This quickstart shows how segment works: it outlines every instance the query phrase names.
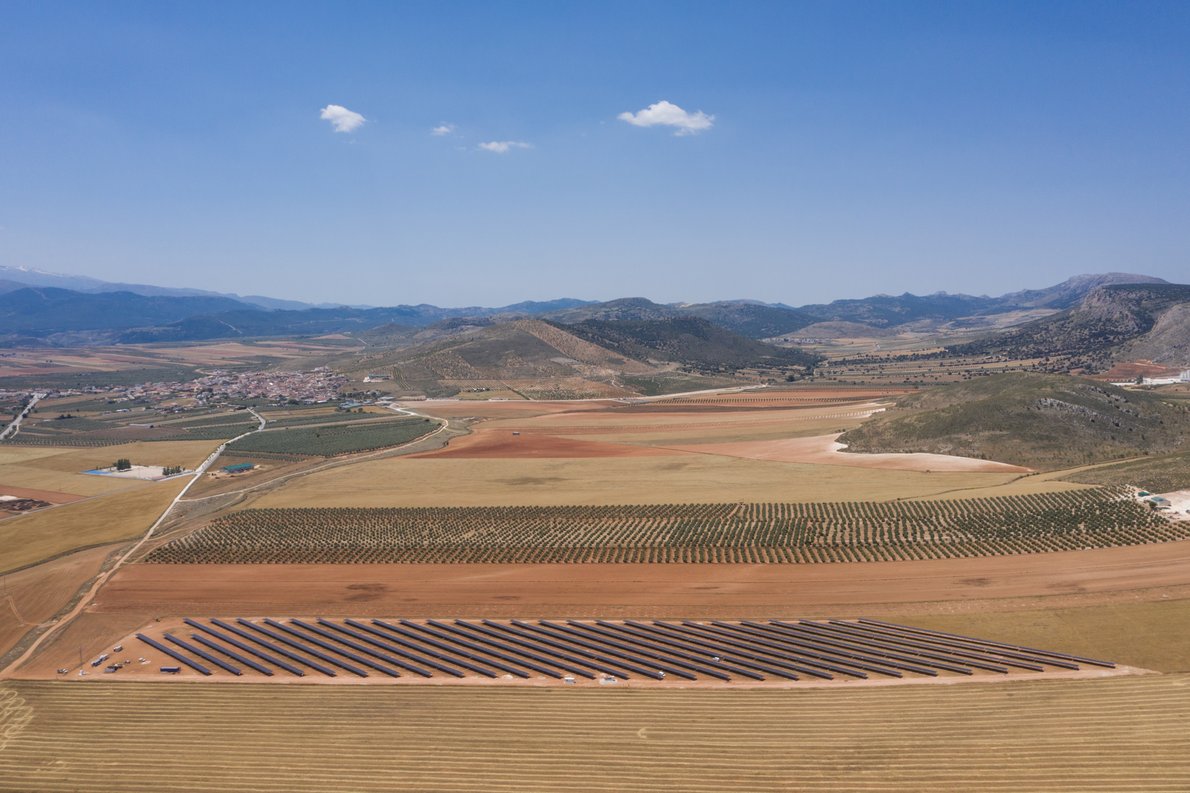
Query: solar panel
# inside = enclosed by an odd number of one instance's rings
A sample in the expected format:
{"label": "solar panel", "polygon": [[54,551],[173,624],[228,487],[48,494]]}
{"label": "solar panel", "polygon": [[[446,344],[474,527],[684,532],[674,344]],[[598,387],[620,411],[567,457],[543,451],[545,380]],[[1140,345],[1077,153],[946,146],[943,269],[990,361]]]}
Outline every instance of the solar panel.
{"label": "solar panel", "polygon": [[241,676],[243,672],[236,667],[208,653],[204,650],[194,646],[168,633],[164,633],[163,638],[177,645],[187,651],[214,664],[219,667],[237,676]]}
{"label": "solar panel", "polygon": [[216,625],[237,635],[267,648],[271,651],[302,664],[331,677],[338,676],[335,671],[305,657],[292,652],[285,648],[251,634],[237,627],[218,619],[212,618],[211,622]]}
{"label": "solar panel", "polygon": [[[238,618],[237,623],[270,637],[287,645],[347,671],[360,677],[368,677],[367,672],[351,665],[294,639],[272,631],[243,618]],[[271,620],[265,620],[274,627],[279,626]]]}
{"label": "solar panel", "polygon": [[221,645],[207,639],[199,634],[192,634],[191,639],[221,653],[246,666],[267,676],[273,676],[274,672],[270,669]]}
{"label": "solar panel", "polygon": [[911,633],[922,633],[937,637],[960,640],[974,644],[985,645],[1023,652],[1031,655],[1042,656],[1110,668],[1115,668],[1116,664],[1112,662],[1093,659],[1075,655],[1042,650],[969,637],[959,635],[883,622],[869,619],[862,618],[858,621],[863,624],[876,625]]}
{"label": "solar panel", "polygon": [[356,662],[392,677],[400,677],[399,673],[392,669],[378,664],[363,656],[340,648],[329,642],[311,636],[307,636],[296,630],[273,620],[265,618],[264,622],[272,627],[281,630],[302,641],[308,641],[330,652],[339,654]]}
{"label": "solar panel", "polygon": [[166,654],[187,666],[199,672],[205,676],[209,676],[212,674],[210,670],[182,654],[160,643],[141,633],[137,633],[136,638],[147,644],[157,650]]}
{"label": "solar panel", "polygon": [[192,627],[201,630],[250,654],[300,677],[306,673],[301,669],[271,656],[230,636],[224,634],[194,620],[188,618],[183,621]]}
{"label": "solar panel", "polygon": [[[436,641],[427,637],[418,636],[412,632],[379,620],[372,620],[373,624],[384,630],[413,641],[419,650],[445,661],[478,673],[486,677],[493,678],[498,677],[495,673],[488,669],[471,662],[468,655],[458,653],[448,645]],[[358,625],[354,620],[347,620],[347,624]],[[426,646],[436,648],[432,650],[425,649]]]}
{"label": "solar panel", "polygon": [[418,667],[408,664],[404,661],[387,653],[379,652],[359,643],[342,638],[334,633],[310,624],[298,619],[290,619],[291,624],[324,637],[333,642],[340,642],[347,646],[384,661],[407,671],[411,671],[423,677],[431,677],[432,673]]}
{"label": "solar panel", "polygon": [[[457,678],[466,676],[460,671],[432,660],[437,655],[430,653],[418,654],[408,651],[408,649],[419,649],[414,645],[395,637],[389,637],[381,633],[377,629],[349,620],[344,621],[357,628],[358,632],[319,617],[318,623],[329,628],[368,642],[388,651],[409,659],[414,662],[443,672]],[[428,673],[424,676],[432,676]]]}
{"label": "solar panel", "polygon": [[653,626],[720,646],[726,646],[735,655],[741,655],[757,662],[798,673],[829,680],[834,676],[818,668],[799,663],[795,658],[784,653],[760,648],[755,645],[706,634],[685,625],[675,625],[662,621],[654,621]]}
{"label": "solar panel", "polygon": [[659,645],[640,638],[574,621],[568,621],[567,625],[571,628],[594,636],[610,638],[617,643],[613,646],[639,647],[641,652],[647,657],[660,659],[684,669],[725,681],[732,680],[729,674],[706,666],[706,660],[684,652]]}

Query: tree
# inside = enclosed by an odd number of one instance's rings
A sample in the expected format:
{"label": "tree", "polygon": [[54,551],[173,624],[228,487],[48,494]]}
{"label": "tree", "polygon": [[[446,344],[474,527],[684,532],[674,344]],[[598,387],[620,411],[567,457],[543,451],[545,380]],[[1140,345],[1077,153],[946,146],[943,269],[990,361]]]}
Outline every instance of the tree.
{"label": "tree", "polygon": [[131,469],[132,465],[128,458],[121,458],[116,461],[114,466],[117,471],[127,471]]}

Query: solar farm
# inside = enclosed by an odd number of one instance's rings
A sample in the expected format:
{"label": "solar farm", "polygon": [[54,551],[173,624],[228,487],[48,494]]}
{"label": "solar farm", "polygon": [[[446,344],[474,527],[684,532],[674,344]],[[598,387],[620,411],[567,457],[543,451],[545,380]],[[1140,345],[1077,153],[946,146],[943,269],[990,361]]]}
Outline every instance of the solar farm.
{"label": "solar farm", "polygon": [[184,618],[144,628],[115,646],[129,654],[137,647],[138,662],[103,654],[90,665],[119,678],[219,679],[332,681],[471,682],[663,685],[717,684],[744,685],[875,681],[891,682],[1086,673],[1101,676],[1117,668],[1112,662],[872,620],[450,620],[286,618]]}

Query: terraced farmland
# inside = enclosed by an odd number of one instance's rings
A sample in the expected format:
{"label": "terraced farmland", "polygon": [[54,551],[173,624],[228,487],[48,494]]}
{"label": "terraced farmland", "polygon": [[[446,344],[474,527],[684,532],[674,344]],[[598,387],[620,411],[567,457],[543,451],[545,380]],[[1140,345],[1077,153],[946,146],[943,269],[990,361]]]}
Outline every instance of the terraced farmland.
{"label": "terraced farmland", "polygon": [[1190,537],[1190,522],[1173,522],[1110,487],[1032,495],[929,502],[737,504],[694,504],[558,507],[298,508],[250,509],[223,516],[196,532],[155,550],[147,561],[161,563],[706,563],[811,563],[882,561],[1018,554],[1163,542]]}
{"label": "terraced farmland", "polygon": [[298,455],[327,457],[357,452],[370,451],[403,444],[435,430],[440,424],[425,418],[395,418],[379,422],[360,422],[269,430],[253,434],[229,446],[229,451],[256,454]]}
{"label": "terraced farmland", "polygon": [[449,686],[345,686],[10,682],[0,686],[0,790],[153,793],[222,791],[267,792],[492,790],[497,791],[789,791],[1090,791],[1130,793],[1190,790],[1190,676],[1146,675],[1087,681],[1040,680],[984,684],[800,689],[651,689]]}

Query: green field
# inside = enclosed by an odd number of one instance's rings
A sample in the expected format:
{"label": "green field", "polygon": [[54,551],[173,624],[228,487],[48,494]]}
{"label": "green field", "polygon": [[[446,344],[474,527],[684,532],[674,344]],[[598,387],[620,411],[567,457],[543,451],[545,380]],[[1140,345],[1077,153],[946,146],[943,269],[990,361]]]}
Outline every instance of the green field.
{"label": "green field", "polygon": [[376,450],[409,442],[436,429],[440,424],[429,419],[409,417],[376,422],[337,424],[303,428],[270,430],[253,434],[231,445],[229,452],[317,456],[327,457],[356,452]]}

